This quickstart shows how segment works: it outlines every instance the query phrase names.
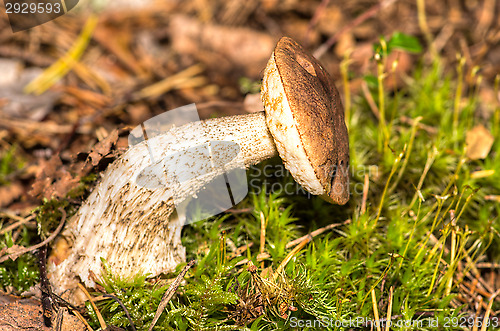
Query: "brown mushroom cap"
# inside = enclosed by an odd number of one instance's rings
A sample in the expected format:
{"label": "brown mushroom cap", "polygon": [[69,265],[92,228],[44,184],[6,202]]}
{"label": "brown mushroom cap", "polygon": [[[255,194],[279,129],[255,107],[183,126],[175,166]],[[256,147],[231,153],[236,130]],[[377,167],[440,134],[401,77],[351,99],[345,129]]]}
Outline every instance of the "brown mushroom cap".
{"label": "brown mushroom cap", "polygon": [[327,201],[344,205],[349,199],[349,176],[348,172],[349,160],[349,149],[348,134],[344,119],[344,110],[337,90],[330,76],[317,60],[292,39],[284,36],[278,43],[264,73],[262,95],[268,126],[284,164],[294,177],[296,181],[313,194],[321,195]]}

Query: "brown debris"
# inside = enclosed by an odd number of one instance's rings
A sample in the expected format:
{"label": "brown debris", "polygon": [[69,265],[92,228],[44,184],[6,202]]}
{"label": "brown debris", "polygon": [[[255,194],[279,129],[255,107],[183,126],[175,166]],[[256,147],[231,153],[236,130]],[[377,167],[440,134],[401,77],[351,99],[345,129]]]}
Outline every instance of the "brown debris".
{"label": "brown debris", "polygon": [[12,202],[21,197],[24,192],[24,186],[18,181],[16,181],[6,186],[0,186],[0,208],[2,208],[11,204]]}
{"label": "brown debris", "polygon": [[187,54],[193,56],[207,65],[211,67],[215,67],[224,72],[230,72],[235,70],[235,66],[241,70],[242,68],[248,76],[255,78],[259,76],[273,50],[275,43],[275,38],[263,33],[246,28],[233,28],[210,24],[203,24],[196,20],[185,16],[177,15],[172,18],[170,26],[173,50],[181,54]]}
{"label": "brown debris", "polygon": [[489,131],[482,125],[477,125],[466,133],[466,139],[467,149],[466,156],[472,160],[483,159],[487,157],[490,151],[494,141],[494,138]]}
{"label": "brown debris", "polygon": [[93,166],[97,166],[102,158],[103,158],[110,154],[114,145],[116,145],[118,138],[118,130],[113,130],[107,137],[97,143],[89,154],[89,158]]}
{"label": "brown debris", "polygon": [[71,175],[63,165],[59,155],[54,155],[49,161],[41,160],[40,168],[33,185],[30,194],[34,197],[44,198],[48,199],[65,197],[67,193],[77,186],[80,178]]}

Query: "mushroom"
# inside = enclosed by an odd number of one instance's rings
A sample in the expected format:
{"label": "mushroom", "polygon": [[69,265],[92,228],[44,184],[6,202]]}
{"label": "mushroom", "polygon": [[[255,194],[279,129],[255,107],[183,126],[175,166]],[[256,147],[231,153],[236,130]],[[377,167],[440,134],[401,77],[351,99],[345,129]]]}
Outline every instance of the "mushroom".
{"label": "mushroom", "polygon": [[[153,276],[174,270],[178,263],[185,261],[185,249],[181,243],[181,231],[186,217],[174,207],[195,195],[215,178],[242,165],[246,168],[278,154],[294,179],[308,191],[332,203],[344,204],[349,200],[348,185],[349,147],[343,109],[338,92],[329,75],[317,61],[292,39],[283,37],[278,43],[265,69],[261,93],[265,111],[253,114],[232,116],[199,121],[172,128],[154,138],[155,164],[151,165],[151,140],[141,142],[131,147],[106,170],[102,180],[69,222],[62,236],[71,247],[70,255],[59,264],[49,266],[54,289],[58,292],[76,288],[78,278],[88,286],[95,286],[92,274],[101,275],[102,265],[101,257],[105,259],[113,272],[123,277],[141,273]],[[179,157],[179,153],[215,141],[233,142],[231,146],[214,151],[231,161],[200,172],[192,158],[197,149],[186,157]],[[172,166],[194,174],[183,181],[172,180]]]}

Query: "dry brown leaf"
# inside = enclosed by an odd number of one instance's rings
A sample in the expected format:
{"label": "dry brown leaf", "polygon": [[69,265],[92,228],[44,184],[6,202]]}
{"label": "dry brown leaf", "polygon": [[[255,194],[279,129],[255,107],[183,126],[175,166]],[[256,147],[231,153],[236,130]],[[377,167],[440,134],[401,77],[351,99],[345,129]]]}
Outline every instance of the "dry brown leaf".
{"label": "dry brown leaf", "polygon": [[23,186],[20,182],[16,181],[9,184],[10,185],[0,187],[0,208],[5,207],[11,204],[12,202],[20,197],[24,191],[24,187]]}
{"label": "dry brown leaf", "polygon": [[487,128],[480,124],[481,125],[477,125],[466,133],[466,141],[467,149],[466,156],[472,160],[483,159],[487,157],[490,151],[494,141],[494,138],[491,134]]}
{"label": "dry brown leaf", "polygon": [[119,133],[117,129],[115,129],[105,138],[99,142],[94,146],[92,150],[89,154],[89,157],[93,166],[97,166],[102,158],[110,154],[112,147],[117,143]]}
{"label": "dry brown leaf", "polygon": [[45,198],[49,199],[54,198],[65,197],[69,191],[76,187],[79,182],[79,177],[71,175],[63,165],[59,156],[55,155],[48,161],[42,160],[37,176],[30,192],[30,195],[40,198]]}

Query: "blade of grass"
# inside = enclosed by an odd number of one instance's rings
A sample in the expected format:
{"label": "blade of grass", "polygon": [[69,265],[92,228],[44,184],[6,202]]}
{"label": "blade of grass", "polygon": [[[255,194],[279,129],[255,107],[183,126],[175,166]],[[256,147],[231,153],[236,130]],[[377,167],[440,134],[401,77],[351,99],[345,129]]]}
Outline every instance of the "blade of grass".
{"label": "blade of grass", "polygon": [[97,317],[102,330],[106,330],[107,327],[105,322],[100,312],[94,302],[91,296],[84,286],[80,283],[78,283],[78,286],[88,299]]}
{"label": "blade of grass", "polygon": [[401,152],[396,158],[394,161],[391,171],[387,179],[386,184],[382,193],[378,209],[377,215],[375,219],[375,223],[376,225],[380,217],[384,203],[385,198],[388,192],[388,188],[392,178],[396,171],[400,163],[403,156],[404,156],[404,152]]}
{"label": "blade of grass", "polygon": [[401,179],[407,167],[411,154],[413,147],[414,142],[419,123],[423,118],[424,117],[419,116],[413,120],[410,137],[407,148],[405,157],[396,179],[389,190],[389,194],[391,194],[394,190]]}
{"label": "blade of grass", "polygon": [[39,95],[46,91],[69,72],[79,60],[86,49],[91,38],[94,30],[97,25],[98,19],[97,15],[90,15],[79,36],[69,51],[62,57],[48,68],[39,76],[26,85],[23,91],[27,94],[32,93]]}

